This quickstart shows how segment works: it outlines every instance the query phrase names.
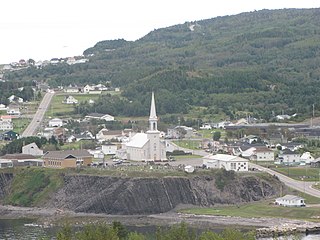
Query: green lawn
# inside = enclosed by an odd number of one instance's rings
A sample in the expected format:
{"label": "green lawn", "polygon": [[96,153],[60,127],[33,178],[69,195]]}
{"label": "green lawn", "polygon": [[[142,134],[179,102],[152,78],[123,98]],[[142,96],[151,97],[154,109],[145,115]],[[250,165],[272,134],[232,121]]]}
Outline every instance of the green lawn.
{"label": "green lawn", "polygon": [[74,112],[74,108],[73,104],[66,104],[62,103],[65,97],[71,95],[76,98],[79,102],[83,102],[87,101],[91,99],[93,100],[97,100],[98,99],[100,95],[98,94],[72,94],[62,93],[54,96],[51,103],[50,107],[47,112],[46,115],[48,117],[62,117],[60,116],[67,117],[73,117],[75,116]]}
{"label": "green lawn", "polygon": [[173,156],[175,160],[191,159],[199,158],[199,159],[203,157],[199,155],[192,155],[188,154],[190,155],[181,155]]}
{"label": "green lawn", "polygon": [[277,166],[271,169],[273,169],[274,170],[285,175],[297,180],[301,180],[304,179],[307,181],[319,181],[319,177],[320,169],[318,168],[310,168],[309,166],[305,166],[301,167],[302,166],[296,167],[286,167],[280,166],[282,167]]}
{"label": "green lawn", "polygon": [[31,121],[31,119],[25,118],[14,118],[16,119],[12,119],[13,123],[13,127],[14,127],[13,131],[18,132],[16,133],[22,134],[22,133]]}
{"label": "green lawn", "polygon": [[277,206],[272,204],[271,201],[265,201],[263,202],[259,202],[236,206],[235,205],[231,206],[225,206],[209,208],[201,208],[187,209],[180,211],[184,213],[195,214],[207,215],[226,216],[231,216],[251,218],[254,217],[273,217],[282,218],[303,219],[308,220],[319,221],[316,217],[320,216],[320,207],[305,207],[301,208],[287,207]]}
{"label": "green lawn", "polygon": [[182,139],[184,140],[179,140],[173,141],[174,143],[180,147],[194,150],[199,150],[201,145],[201,141],[197,140],[192,140]]}
{"label": "green lawn", "polygon": [[87,144],[94,142],[91,140],[81,140],[81,141],[69,143],[65,143],[64,145],[60,146],[60,149],[63,150],[73,150],[80,149]]}

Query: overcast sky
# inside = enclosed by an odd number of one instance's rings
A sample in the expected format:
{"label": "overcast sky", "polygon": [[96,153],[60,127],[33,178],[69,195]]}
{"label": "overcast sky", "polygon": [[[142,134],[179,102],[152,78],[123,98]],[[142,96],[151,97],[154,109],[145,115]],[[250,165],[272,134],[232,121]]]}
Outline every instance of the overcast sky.
{"label": "overcast sky", "polygon": [[89,48],[99,41],[123,38],[127,40],[135,40],[141,38],[152,30],[190,21],[199,20],[257,10],[266,9],[299,8],[315,8],[320,7],[320,0],[270,0],[266,1],[258,0],[225,0],[221,1],[209,0],[161,0],[156,1],[148,0],[92,0],[88,1],[78,0],[3,0],[0,4],[0,64],[32,58],[37,61],[59,57],[81,55],[85,49]]}

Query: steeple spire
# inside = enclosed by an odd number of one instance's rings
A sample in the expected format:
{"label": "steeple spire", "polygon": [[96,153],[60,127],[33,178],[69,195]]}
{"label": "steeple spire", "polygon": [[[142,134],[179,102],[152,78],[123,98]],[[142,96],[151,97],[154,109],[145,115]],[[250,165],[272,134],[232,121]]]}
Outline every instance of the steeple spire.
{"label": "steeple spire", "polygon": [[151,104],[150,111],[149,122],[150,126],[149,130],[153,131],[157,131],[157,120],[159,119],[157,119],[155,103],[154,92],[152,92]]}

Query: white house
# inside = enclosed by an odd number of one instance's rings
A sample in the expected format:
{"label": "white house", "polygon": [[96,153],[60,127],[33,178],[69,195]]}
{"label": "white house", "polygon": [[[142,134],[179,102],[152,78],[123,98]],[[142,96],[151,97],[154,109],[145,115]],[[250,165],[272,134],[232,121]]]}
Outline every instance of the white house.
{"label": "white house", "polygon": [[6,105],[2,104],[0,104],[0,111],[5,111],[9,108],[7,108]]}
{"label": "white house", "polygon": [[164,142],[160,140],[160,133],[157,128],[158,119],[156,113],[156,108],[155,103],[154,94],[152,91],[152,96],[151,103],[149,121],[149,130],[145,133],[138,133],[131,137],[128,143],[125,143],[123,147],[126,149],[127,157],[128,160],[143,161],[161,161],[166,160],[166,147]]}
{"label": "white house", "polygon": [[78,102],[78,100],[74,98],[75,97],[68,95],[70,96],[65,96],[64,101],[63,99],[63,103],[68,104],[77,104]]}
{"label": "white house", "polygon": [[35,156],[42,156],[43,154],[43,150],[39,149],[39,148],[35,143],[31,143],[22,147],[22,152],[23,154],[27,154]]}
{"label": "white house", "polygon": [[23,103],[24,102],[23,98],[18,97],[14,95],[11,95],[8,99],[10,103],[14,102]]}
{"label": "white house", "polygon": [[299,165],[300,163],[300,154],[298,152],[289,150],[290,149],[284,149],[286,150],[282,150],[279,154],[278,161],[279,164],[292,165]]}
{"label": "white house", "polygon": [[48,123],[49,127],[62,127],[63,125],[63,123],[62,119],[58,118],[54,118],[50,120],[49,121]]}
{"label": "white house", "polygon": [[236,156],[229,155],[225,154],[217,154],[215,155],[211,154],[204,157],[203,158],[203,164],[208,168],[223,168],[228,171],[232,170],[235,171],[248,171],[249,165],[249,160]]}
{"label": "white house", "polygon": [[115,130],[111,131],[107,130],[109,129],[103,128],[96,134],[96,138],[99,142],[103,142],[108,141],[115,139],[119,140],[123,135],[123,132],[121,131]]}
{"label": "white house", "polygon": [[89,120],[90,119],[95,119],[109,121],[114,121],[114,117],[108,114],[92,113],[87,115],[86,114],[85,119]]}
{"label": "white house", "polygon": [[202,124],[203,125],[199,128],[202,130],[211,130],[212,128],[210,124],[209,123],[206,123]]}
{"label": "white house", "polygon": [[286,196],[275,199],[275,204],[282,206],[291,207],[301,207],[305,206],[305,199],[297,196],[291,195],[284,195]]}
{"label": "white house", "polygon": [[13,129],[13,124],[10,118],[10,121],[4,119],[3,120],[1,116],[0,123],[0,131],[14,130]]}
{"label": "white house", "polygon": [[81,92],[81,88],[77,87],[66,87],[65,89],[64,87],[64,92],[69,93],[77,93]]}
{"label": "white house", "polygon": [[273,161],[275,160],[275,156],[274,151],[266,147],[259,147],[254,150],[254,154],[252,160],[261,161]]}
{"label": "white house", "polygon": [[91,90],[92,91],[95,90],[93,89],[95,88],[89,85],[85,85],[87,86],[84,86],[83,91],[84,93],[89,94]]}
{"label": "white house", "polygon": [[117,149],[117,145],[109,143],[108,144],[102,145],[102,152],[106,155],[112,155],[116,154]]}
{"label": "white house", "polygon": [[7,110],[7,114],[10,115],[16,116],[20,116],[21,114],[20,110],[17,108],[10,108],[8,109]]}
{"label": "white house", "polygon": [[311,152],[304,152],[300,157],[300,163],[301,165],[312,164],[310,163],[316,159],[309,153]]}

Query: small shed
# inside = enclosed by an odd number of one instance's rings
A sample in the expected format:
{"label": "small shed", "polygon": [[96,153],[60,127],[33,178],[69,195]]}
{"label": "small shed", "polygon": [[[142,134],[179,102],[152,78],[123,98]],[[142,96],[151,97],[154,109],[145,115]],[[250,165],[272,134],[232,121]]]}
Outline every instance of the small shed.
{"label": "small shed", "polygon": [[301,197],[292,195],[284,195],[286,196],[275,199],[275,204],[277,205],[289,207],[301,207],[305,206],[305,199]]}
{"label": "small shed", "polygon": [[193,173],[195,170],[196,169],[192,166],[190,165],[186,165],[188,166],[185,166],[185,172],[189,173]]}

